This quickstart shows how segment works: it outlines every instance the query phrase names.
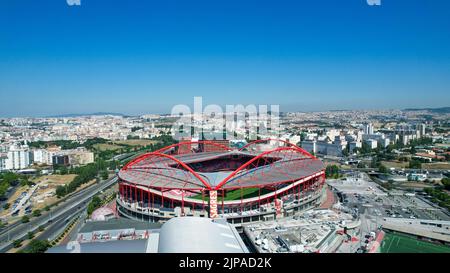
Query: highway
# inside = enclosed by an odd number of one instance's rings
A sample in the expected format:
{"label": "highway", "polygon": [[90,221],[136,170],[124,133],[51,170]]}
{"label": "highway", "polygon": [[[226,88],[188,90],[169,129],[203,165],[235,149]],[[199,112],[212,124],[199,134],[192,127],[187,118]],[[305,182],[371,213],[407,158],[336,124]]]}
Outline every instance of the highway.
{"label": "highway", "polygon": [[[19,239],[23,239],[27,237],[28,232],[37,230],[41,226],[46,227],[46,231],[42,234],[47,234],[50,236],[61,228],[62,225],[66,225],[72,219],[86,208],[88,201],[97,193],[108,188],[118,181],[116,176],[108,180],[95,184],[72,195],[52,209],[48,212],[44,212],[41,217],[31,218],[30,222],[24,223],[19,222],[8,226],[0,232],[0,252],[5,252],[12,248],[12,241]],[[49,238],[41,238],[45,240]],[[39,238],[43,237],[41,234]]]}

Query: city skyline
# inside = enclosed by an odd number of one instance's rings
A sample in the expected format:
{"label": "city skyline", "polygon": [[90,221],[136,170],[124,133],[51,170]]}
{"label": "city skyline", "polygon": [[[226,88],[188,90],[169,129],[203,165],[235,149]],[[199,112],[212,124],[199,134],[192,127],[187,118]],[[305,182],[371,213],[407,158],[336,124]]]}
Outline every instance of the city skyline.
{"label": "city skyline", "polygon": [[319,3],[310,1],[283,1],[282,5],[267,1],[248,1],[241,3],[234,1],[204,1],[157,3],[143,3],[136,1],[109,1],[107,8],[99,1],[82,1],[81,6],[70,6],[64,1],[18,1],[0,4],[0,35],[5,42],[0,44],[0,87],[2,99],[0,103],[0,117],[48,116],[75,113],[111,112],[132,115],[151,113],[170,113],[171,107],[177,104],[191,104],[193,96],[203,96],[206,104],[279,104],[282,112],[304,111],[425,108],[447,107],[450,103],[448,88],[450,84],[450,60],[448,31],[450,20],[446,13],[450,5],[447,1],[407,1],[383,2],[381,6],[370,6],[363,0],[340,3],[324,0]]}

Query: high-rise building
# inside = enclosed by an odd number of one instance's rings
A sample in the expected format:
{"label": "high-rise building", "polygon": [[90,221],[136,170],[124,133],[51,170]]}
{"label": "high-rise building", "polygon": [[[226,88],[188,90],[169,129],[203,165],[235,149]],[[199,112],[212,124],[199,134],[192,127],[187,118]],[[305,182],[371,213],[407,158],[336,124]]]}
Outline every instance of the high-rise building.
{"label": "high-rise building", "polygon": [[420,137],[421,137],[423,138],[426,134],[426,125],[424,124],[420,124],[418,127],[420,133]]}
{"label": "high-rise building", "polygon": [[52,159],[52,164],[55,165],[69,166],[70,165],[69,160],[69,156],[67,155],[54,155]]}
{"label": "high-rise building", "polygon": [[369,139],[364,141],[370,148],[371,149],[376,149],[378,144],[378,141],[373,139]]}
{"label": "high-rise building", "polygon": [[6,153],[0,153],[0,172],[7,170],[6,168],[6,164],[7,158],[8,158]]}
{"label": "high-rise building", "polygon": [[61,147],[55,146],[45,149],[41,149],[33,150],[33,163],[51,165],[53,164],[52,160],[53,156],[57,154],[61,151]]}
{"label": "high-rise building", "polygon": [[30,164],[31,163],[30,158],[30,154],[29,147],[26,145],[20,146],[12,145],[9,150],[7,154],[7,159],[5,163],[6,169],[11,170],[18,170],[27,168]]}
{"label": "high-rise building", "polygon": [[364,126],[364,134],[370,134],[370,135],[374,134],[374,128],[372,124],[370,123],[366,124]]}

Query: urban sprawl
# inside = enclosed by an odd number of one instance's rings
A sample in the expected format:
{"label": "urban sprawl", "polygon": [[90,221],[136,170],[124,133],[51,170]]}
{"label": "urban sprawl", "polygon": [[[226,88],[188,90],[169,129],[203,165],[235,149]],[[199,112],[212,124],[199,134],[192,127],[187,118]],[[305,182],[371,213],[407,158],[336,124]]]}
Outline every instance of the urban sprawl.
{"label": "urban sprawl", "polygon": [[[253,128],[252,120],[245,120],[232,130],[233,140],[223,140],[223,118],[216,116],[192,116],[192,122],[183,125],[195,134],[178,139],[179,117],[172,115],[155,115],[129,116],[118,114],[75,115],[43,118],[0,118],[0,229],[13,230],[0,233],[0,246],[2,251],[64,251],[57,248],[72,240],[82,243],[101,241],[151,239],[151,234],[159,234],[169,240],[173,235],[168,231],[172,220],[156,223],[149,216],[147,225],[120,218],[115,206],[120,204],[130,212],[130,218],[144,218],[144,209],[150,216],[150,192],[147,204],[142,194],[132,193],[142,199],[140,203],[129,200],[127,188],[117,187],[117,175],[122,167],[139,156],[184,141],[193,143],[205,140],[216,142],[226,146],[242,148],[254,140],[267,140],[267,145],[281,146],[292,143],[321,160],[325,165],[326,187],[314,192],[313,208],[293,210],[287,207],[306,198],[294,194],[289,200],[281,198],[282,206],[276,200],[258,208],[257,218],[252,218],[254,210],[229,211],[235,220],[229,226],[232,239],[236,228],[243,239],[235,237],[238,252],[393,252],[415,251],[408,244],[418,244],[423,252],[449,252],[450,234],[448,230],[450,225],[450,176],[449,108],[429,109],[302,112],[281,113],[275,129],[268,122],[265,129],[249,133],[249,128]],[[172,207],[157,212],[168,218],[184,213],[172,202]],[[186,230],[191,224],[209,230],[209,224],[183,219]],[[111,222],[114,231],[96,225],[95,222]],[[273,217],[268,217],[272,205],[276,207]],[[35,223],[30,227],[19,227],[20,223]],[[74,199],[77,194],[85,199]],[[177,193],[167,192],[176,198]],[[158,252],[157,248],[146,252]],[[263,221],[260,212],[266,215]]]}

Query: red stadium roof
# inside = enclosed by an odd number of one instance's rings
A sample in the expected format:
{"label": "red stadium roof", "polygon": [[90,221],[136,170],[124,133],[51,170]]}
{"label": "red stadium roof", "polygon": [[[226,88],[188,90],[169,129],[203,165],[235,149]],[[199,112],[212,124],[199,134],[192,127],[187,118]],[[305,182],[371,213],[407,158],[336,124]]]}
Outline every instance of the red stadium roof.
{"label": "red stadium roof", "polygon": [[[224,145],[209,141],[186,142],[178,143],[154,152],[145,154],[128,163],[119,173],[119,177],[126,182],[152,188],[195,190],[208,190],[231,189],[251,187],[273,186],[279,184],[293,182],[312,175],[322,171],[324,167],[322,162],[302,149],[290,143],[279,140],[260,140],[249,144],[238,150],[234,150]],[[262,144],[275,141],[285,145],[279,146],[263,151],[257,148]]]}

